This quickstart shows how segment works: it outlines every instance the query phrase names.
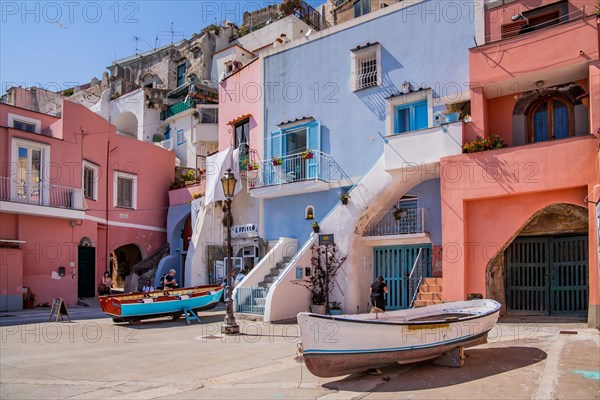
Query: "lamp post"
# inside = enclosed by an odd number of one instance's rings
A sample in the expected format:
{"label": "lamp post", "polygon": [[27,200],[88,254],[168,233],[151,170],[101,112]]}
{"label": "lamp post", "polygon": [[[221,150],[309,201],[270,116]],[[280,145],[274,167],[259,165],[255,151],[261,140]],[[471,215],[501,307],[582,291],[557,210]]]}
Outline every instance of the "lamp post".
{"label": "lamp post", "polygon": [[221,179],[221,181],[225,197],[226,197],[224,210],[226,214],[225,216],[227,229],[227,255],[226,278],[226,284],[225,288],[226,292],[226,314],[223,326],[222,327],[221,332],[225,334],[239,334],[239,326],[236,321],[233,311],[232,289],[233,290],[230,274],[232,270],[232,256],[231,233],[232,214],[231,213],[231,205],[237,180],[229,168],[226,173]]}

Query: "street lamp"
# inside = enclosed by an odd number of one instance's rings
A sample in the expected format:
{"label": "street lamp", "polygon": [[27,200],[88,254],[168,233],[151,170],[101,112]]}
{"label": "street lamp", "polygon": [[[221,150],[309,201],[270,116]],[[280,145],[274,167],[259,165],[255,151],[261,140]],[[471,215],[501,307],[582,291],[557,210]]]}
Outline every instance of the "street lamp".
{"label": "street lamp", "polygon": [[227,230],[227,256],[226,279],[226,284],[225,288],[226,292],[226,314],[223,326],[222,327],[221,332],[227,334],[239,334],[239,326],[236,321],[233,310],[232,292],[233,288],[231,284],[232,258],[231,231],[232,218],[231,209],[231,204],[237,180],[229,168],[226,173],[221,179],[224,194],[226,198],[224,207]]}

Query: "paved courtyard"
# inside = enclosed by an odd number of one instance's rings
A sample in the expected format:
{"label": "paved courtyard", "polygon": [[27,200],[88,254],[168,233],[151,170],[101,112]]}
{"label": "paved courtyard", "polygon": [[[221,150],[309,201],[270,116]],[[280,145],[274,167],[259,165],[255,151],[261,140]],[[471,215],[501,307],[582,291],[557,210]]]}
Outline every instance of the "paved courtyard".
{"label": "paved courtyard", "polygon": [[234,399],[442,399],[520,398],[551,399],[600,399],[600,333],[582,323],[530,323],[519,320],[500,322],[490,334],[489,344],[466,350],[466,365],[458,369],[436,366],[429,362],[401,366],[395,365],[384,368],[380,376],[358,374],[344,377],[322,379],[312,376],[303,364],[297,361],[298,329],[294,324],[267,324],[260,322],[240,321],[243,335],[222,337],[219,331],[224,312],[222,308],[200,314],[204,323],[188,325],[184,319],[175,322],[165,319],[146,321],[138,325],[115,325],[96,308],[73,307],[69,309],[73,322],[48,322],[49,309],[1,313],[0,394],[1,399]]}

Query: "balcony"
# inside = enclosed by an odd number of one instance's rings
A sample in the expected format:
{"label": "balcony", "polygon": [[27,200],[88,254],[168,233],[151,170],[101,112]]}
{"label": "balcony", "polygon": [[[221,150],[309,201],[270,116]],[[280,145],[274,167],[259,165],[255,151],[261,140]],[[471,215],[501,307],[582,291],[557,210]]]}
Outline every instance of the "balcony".
{"label": "balcony", "polygon": [[195,108],[195,100],[191,98],[184,102],[179,102],[170,106],[165,110],[161,112],[160,118],[162,122],[163,121],[170,117],[185,111],[191,109]]}
{"label": "balcony", "polygon": [[[19,180],[8,177],[0,177],[0,202],[3,202],[1,209],[5,212],[18,213],[63,218],[83,219],[85,217],[84,208],[85,203],[82,189],[67,187],[31,180]],[[54,208],[50,211],[48,207]]]}
{"label": "balcony", "polygon": [[476,82],[485,89],[485,96],[489,99],[535,89],[534,82],[542,80],[548,86],[586,78],[588,74],[588,62],[598,56],[596,18],[591,16],[497,41],[470,49],[470,82]]}
{"label": "balcony", "polygon": [[369,245],[385,245],[402,243],[403,244],[418,243],[429,242],[428,227],[427,209],[421,208],[410,208],[405,210],[393,209],[382,213],[374,218],[372,223],[368,225],[363,234],[363,240],[370,242]]}
{"label": "balcony", "polygon": [[278,159],[281,164],[277,164],[271,159],[248,164],[246,176],[251,196],[258,198],[270,198],[330,190],[330,184],[348,178],[331,156],[320,151],[312,150],[310,154],[302,153],[296,153],[283,156]]}
{"label": "balcony", "polygon": [[384,149],[385,163],[385,167],[386,171],[390,171],[402,169],[417,165],[439,162],[440,158],[460,154],[462,153],[463,125],[462,121],[435,127],[386,137],[387,143]]}

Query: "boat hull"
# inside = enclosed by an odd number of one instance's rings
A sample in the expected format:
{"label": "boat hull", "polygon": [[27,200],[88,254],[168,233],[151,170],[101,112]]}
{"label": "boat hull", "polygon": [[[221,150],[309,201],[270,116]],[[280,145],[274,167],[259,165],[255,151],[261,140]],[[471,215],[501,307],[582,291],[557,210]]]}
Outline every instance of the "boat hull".
{"label": "boat hull", "polygon": [[[364,314],[334,317],[307,313],[298,313],[298,322],[300,326],[304,360],[310,372],[319,377],[332,377],[359,372],[393,363],[409,363],[436,358],[458,347],[469,347],[485,343],[489,332],[494,326],[499,315],[500,305],[492,300],[476,300],[480,303],[466,302],[449,303],[416,309],[396,311],[375,316]],[[458,313],[468,308],[470,313]]]}
{"label": "boat hull", "polygon": [[195,311],[199,311],[211,309],[217,306],[222,295],[223,289],[217,286],[207,286],[205,287],[198,287],[164,291],[156,291],[148,293],[134,293],[121,295],[103,296],[100,297],[100,302],[103,312],[112,317],[118,321],[153,318],[163,316],[171,316],[176,317],[180,316],[184,309],[188,308]]}

